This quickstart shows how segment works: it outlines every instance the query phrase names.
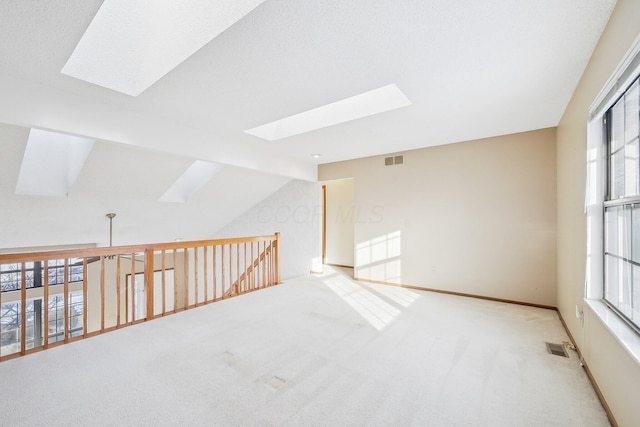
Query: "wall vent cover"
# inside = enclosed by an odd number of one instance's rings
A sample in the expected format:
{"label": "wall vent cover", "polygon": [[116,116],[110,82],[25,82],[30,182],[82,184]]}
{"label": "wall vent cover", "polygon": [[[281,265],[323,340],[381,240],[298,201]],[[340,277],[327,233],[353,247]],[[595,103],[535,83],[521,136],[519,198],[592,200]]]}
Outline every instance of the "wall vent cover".
{"label": "wall vent cover", "polygon": [[561,344],[545,342],[546,347],[548,352],[553,355],[559,356],[566,357],[568,358],[569,356],[566,351],[564,346]]}
{"label": "wall vent cover", "polygon": [[397,156],[386,157],[385,160],[385,166],[401,165],[404,164],[404,155],[395,155]]}

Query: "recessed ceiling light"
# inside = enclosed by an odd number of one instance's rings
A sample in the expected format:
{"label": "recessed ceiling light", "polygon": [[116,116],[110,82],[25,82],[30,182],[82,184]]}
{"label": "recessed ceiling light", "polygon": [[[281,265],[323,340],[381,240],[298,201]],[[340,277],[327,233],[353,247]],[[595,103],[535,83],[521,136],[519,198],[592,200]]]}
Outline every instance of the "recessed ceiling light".
{"label": "recessed ceiling light", "polygon": [[59,133],[35,129],[31,129],[19,174],[15,194],[49,196],[66,196],[79,175],[94,144],[93,140]]}
{"label": "recessed ceiling light", "polygon": [[317,159],[321,157],[321,154],[312,154],[311,157],[315,159]]}
{"label": "recessed ceiling light", "polygon": [[411,102],[394,83],[386,86],[332,103],[247,130],[245,132],[269,141],[273,141],[361,118],[411,105]]}
{"label": "recessed ceiling light", "polygon": [[218,173],[223,169],[223,166],[218,164],[200,160],[196,160],[174,183],[163,195],[159,200],[165,202],[185,203],[199,190],[205,185]]}
{"label": "recessed ceiling light", "polygon": [[253,10],[266,0],[193,0],[188,3],[168,0],[105,0],[62,70],[63,74],[133,96],[137,96],[190,56]]}

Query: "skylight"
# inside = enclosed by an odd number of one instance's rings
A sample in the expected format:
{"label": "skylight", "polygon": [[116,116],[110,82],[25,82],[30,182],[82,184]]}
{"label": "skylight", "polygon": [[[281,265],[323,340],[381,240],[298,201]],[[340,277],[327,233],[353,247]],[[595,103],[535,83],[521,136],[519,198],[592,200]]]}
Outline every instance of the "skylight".
{"label": "skylight", "polygon": [[19,175],[15,193],[22,195],[57,196],[66,196],[79,175],[86,160],[94,144],[94,140],[31,128]]}
{"label": "skylight", "polygon": [[159,201],[166,202],[185,203],[198,191],[205,185],[218,173],[223,169],[223,166],[218,164],[199,160],[196,160],[174,183],[164,194]]}
{"label": "skylight", "polygon": [[133,96],[137,96],[190,56],[261,4],[265,0],[192,0],[186,3],[172,0],[105,0],[62,70],[63,74]]}
{"label": "skylight", "polygon": [[376,89],[332,103],[247,130],[245,132],[269,141],[273,141],[319,129],[369,116],[411,105],[411,102],[394,83],[386,86]]}

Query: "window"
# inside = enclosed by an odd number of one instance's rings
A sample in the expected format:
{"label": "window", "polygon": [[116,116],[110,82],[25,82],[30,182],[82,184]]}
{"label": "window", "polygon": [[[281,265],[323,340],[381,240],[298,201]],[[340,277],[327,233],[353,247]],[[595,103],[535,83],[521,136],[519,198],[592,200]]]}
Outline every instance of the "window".
{"label": "window", "polygon": [[603,116],[603,125],[605,137],[606,174],[604,214],[604,298],[615,311],[638,331],[640,331],[640,80],[636,78]]}
{"label": "window", "polygon": [[[25,304],[25,349],[27,350],[42,346],[46,332],[49,343],[65,340],[65,327],[69,337],[75,337],[83,334],[84,312],[83,292],[78,290],[82,285],[84,278],[84,263],[82,258],[70,258],[66,269],[65,259],[36,262],[0,264],[0,291],[3,295],[0,307],[0,357],[21,351],[22,342],[22,305],[20,301],[20,295],[23,279],[27,289],[34,289]],[[68,325],[65,325],[65,300],[62,286],[65,282],[65,269],[67,272],[67,282],[70,288],[68,296]],[[48,301],[44,301],[42,288],[48,284],[49,288]],[[45,303],[48,316],[48,325],[44,324]]]}

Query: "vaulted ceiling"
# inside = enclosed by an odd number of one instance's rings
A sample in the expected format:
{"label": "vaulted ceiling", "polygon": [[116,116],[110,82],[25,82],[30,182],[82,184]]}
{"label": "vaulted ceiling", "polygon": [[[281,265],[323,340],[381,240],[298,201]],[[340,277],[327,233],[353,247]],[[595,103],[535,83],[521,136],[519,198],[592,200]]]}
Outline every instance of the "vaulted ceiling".
{"label": "vaulted ceiling", "polygon": [[[615,4],[615,0],[352,0],[250,1],[249,12],[135,97],[61,73],[103,4],[103,0],[0,0],[0,124],[54,131],[102,141],[88,159],[91,169],[81,172],[68,197],[91,199],[89,187],[125,204],[127,195],[114,192],[113,166],[130,162],[109,144],[125,144],[141,149],[138,164],[153,168],[145,156],[184,165],[166,169],[166,181],[160,178],[141,183],[144,190],[160,197],[192,161],[197,159],[237,168],[238,175],[255,176],[258,181],[269,175],[270,192],[292,178],[316,180],[317,164],[555,126],[559,122]],[[393,84],[406,96],[411,105],[272,141],[249,134],[246,130]],[[3,187],[15,205],[29,205],[31,199],[12,194],[15,176],[3,174]],[[5,170],[19,169],[21,154],[1,157],[0,164]],[[2,216],[20,215],[18,208],[4,203]],[[195,0],[182,7],[210,7],[211,1]],[[131,1],[106,0],[115,11]],[[151,4],[177,5],[173,1],[147,0]],[[1,149],[6,150],[9,144],[0,139]],[[112,32],[117,35],[121,28],[116,24]]]}

